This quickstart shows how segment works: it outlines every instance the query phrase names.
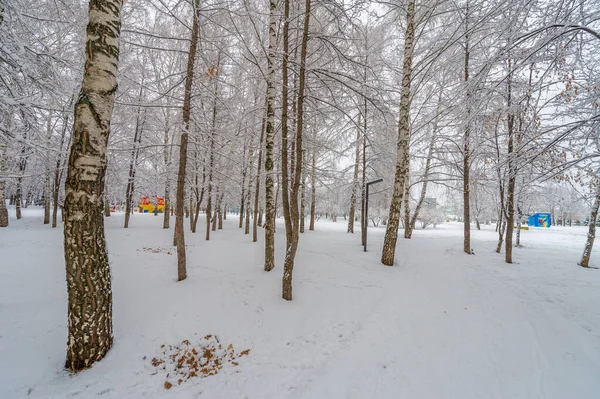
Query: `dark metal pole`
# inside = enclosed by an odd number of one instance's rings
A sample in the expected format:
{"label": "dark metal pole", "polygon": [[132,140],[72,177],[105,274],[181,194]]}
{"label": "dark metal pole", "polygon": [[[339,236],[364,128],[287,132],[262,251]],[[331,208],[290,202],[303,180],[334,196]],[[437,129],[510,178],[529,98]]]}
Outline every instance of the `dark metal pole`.
{"label": "dark metal pole", "polygon": [[383,179],[377,179],[366,184],[365,208],[364,221],[363,219],[364,227],[364,252],[367,252],[367,238],[368,218],[368,209],[369,191],[370,185],[379,183],[383,181]]}
{"label": "dark metal pole", "polygon": [[368,207],[369,191],[370,183],[367,183],[366,186],[365,208],[365,212],[364,219],[363,224],[364,222],[364,252],[367,252],[367,238],[368,218]]}

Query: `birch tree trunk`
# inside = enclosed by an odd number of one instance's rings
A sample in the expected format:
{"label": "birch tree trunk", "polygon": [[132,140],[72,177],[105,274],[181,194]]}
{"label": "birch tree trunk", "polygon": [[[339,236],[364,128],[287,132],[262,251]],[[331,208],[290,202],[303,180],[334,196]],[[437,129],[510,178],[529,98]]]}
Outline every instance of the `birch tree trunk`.
{"label": "birch tree trunk", "polygon": [[[6,183],[5,179],[6,173],[6,164],[7,154],[6,156],[7,146],[6,141],[2,141],[0,145],[0,227],[8,227],[9,223],[8,210],[6,204]],[[9,123],[8,116],[6,120],[7,126]]]}
{"label": "birch tree trunk", "polygon": [[302,156],[303,160],[302,161],[303,165],[302,169],[301,186],[300,212],[300,222],[299,231],[302,235],[305,231],[306,205],[306,192],[305,194],[306,188],[306,169],[304,165],[306,164],[306,152],[304,151]]}
{"label": "birch tree trunk", "polygon": [[66,368],[75,372],[85,369],[104,357],[112,345],[112,296],[110,271],[104,233],[104,220],[102,214],[102,202],[106,164],[106,150],[117,83],[119,48],[121,0],[90,0],[86,45],[86,59],[81,90],[75,106],[73,140],[68,163],[67,179],[65,184],[64,229],[64,244],[68,298],[68,331]]}
{"label": "birch tree trunk", "polygon": [[394,262],[401,206],[404,192],[404,184],[408,175],[409,155],[410,119],[410,93],[412,69],[412,63],[414,44],[414,26],[415,0],[410,0],[408,5],[404,47],[404,54],[402,88],[398,132],[397,159],[392,199],[390,207],[389,216],[384,242],[381,261],[384,265],[392,266]]}
{"label": "birch tree trunk", "polygon": [[244,234],[250,234],[250,225],[251,205],[251,201],[252,195],[251,191],[252,181],[253,180],[252,175],[253,162],[254,152],[253,145],[254,147],[254,136],[252,135],[250,139],[249,151],[248,170],[248,182],[246,200],[246,212],[245,229]]}
{"label": "birch tree trunk", "polygon": [[315,228],[315,223],[316,201],[316,160],[315,149],[312,150],[311,171],[311,196],[310,213],[310,217],[309,230],[314,232]]}
{"label": "birch tree trunk", "polygon": [[50,180],[51,182],[50,161],[50,150],[52,134],[51,115],[49,115],[47,122],[47,135],[46,139],[47,151],[47,157],[45,163],[45,179],[44,202],[44,217],[43,224],[49,224],[50,222],[51,193],[51,187]]}
{"label": "birch tree trunk", "polygon": [[168,145],[170,144],[169,123],[169,119],[170,114],[167,109],[165,116],[165,131],[164,138],[163,157],[165,169],[165,180],[164,203],[163,229],[168,229],[170,226],[170,209],[172,205],[170,198],[170,174],[172,155],[172,147]]}
{"label": "birch tree trunk", "polygon": [[410,177],[409,179],[410,170],[407,174],[407,177],[404,184],[404,219],[403,223],[404,231],[404,238],[411,239],[411,233],[409,236],[408,232],[410,229],[410,219],[411,215],[410,208]]}
{"label": "birch tree trunk", "polygon": [[600,204],[600,182],[596,182],[596,193],[594,201],[591,210],[591,212],[587,240],[584,249],[581,260],[578,264],[583,267],[589,267],[589,262],[591,255],[595,238],[596,226]]}
{"label": "birch tree trunk", "polygon": [[245,212],[246,194],[245,188],[246,186],[246,179],[248,166],[245,157],[245,151],[243,151],[242,168],[243,168],[242,172],[241,193],[240,205],[239,226],[240,230],[243,226],[243,220]]}
{"label": "birch tree trunk", "polygon": [[275,97],[275,63],[277,40],[277,0],[270,0],[269,27],[269,40],[267,60],[267,116],[265,142],[265,170],[266,174],[265,181],[266,212],[265,219],[265,256],[264,271],[271,271],[274,267],[274,254],[275,250],[274,245],[275,213],[274,194],[273,171],[274,164],[273,153],[275,124],[274,119],[275,111],[274,107]]}
{"label": "birch tree trunk", "polygon": [[187,63],[186,78],[184,93],[183,116],[183,129],[180,141],[179,167],[177,180],[176,197],[177,204],[176,213],[175,238],[177,250],[178,282],[187,278],[186,265],[186,257],[183,214],[185,205],[184,190],[187,161],[187,153],[190,115],[191,109],[191,91],[193,82],[195,58],[197,48],[199,25],[199,0],[194,1],[193,20],[190,44]]}

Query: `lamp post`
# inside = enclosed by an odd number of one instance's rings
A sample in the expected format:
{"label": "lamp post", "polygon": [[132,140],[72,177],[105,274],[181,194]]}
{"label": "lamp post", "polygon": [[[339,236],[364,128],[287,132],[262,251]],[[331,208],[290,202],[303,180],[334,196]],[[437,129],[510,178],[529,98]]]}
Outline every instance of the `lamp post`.
{"label": "lamp post", "polygon": [[377,179],[366,184],[365,205],[365,212],[363,220],[365,236],[364,239],[364,252],[367,252],[367,237],[368,217],[368,209],[369,191],[370,185],[376,184],[381,182],[384,180],[382,179]]}

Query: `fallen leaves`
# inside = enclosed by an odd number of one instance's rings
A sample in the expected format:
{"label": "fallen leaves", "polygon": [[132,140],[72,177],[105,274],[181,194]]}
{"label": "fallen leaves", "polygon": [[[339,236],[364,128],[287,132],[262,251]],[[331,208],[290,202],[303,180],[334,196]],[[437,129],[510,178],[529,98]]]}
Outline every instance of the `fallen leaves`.
{"label": "fallen leaves", "polygon": [[240,357],[248,355],[251,349],[245,349],[237,354],[232,344],[230,344],[225,347],[219,341],[216,336],[210,335],[206,335],[205,337],[198,339],[194,343],[189,340],[183,340],[179,345],[161,345],[159,352],[156,356],[152,357],[150,362],[153,368],[165,371],[167,380],[164,383],[164,388],[169,389],[173,387],[173,383],[169,381],[169,377],[179,385],[191,378],[199,377],[203,378],[217,374],[225,365],[238,366]]}
{"label": "fallen leaves", "polygon": [[163,253],[165,254],[172,255],[172,253],[170,249],[159,247],[144,247],[140,249],[137,250],[140,251],[154,253]]}

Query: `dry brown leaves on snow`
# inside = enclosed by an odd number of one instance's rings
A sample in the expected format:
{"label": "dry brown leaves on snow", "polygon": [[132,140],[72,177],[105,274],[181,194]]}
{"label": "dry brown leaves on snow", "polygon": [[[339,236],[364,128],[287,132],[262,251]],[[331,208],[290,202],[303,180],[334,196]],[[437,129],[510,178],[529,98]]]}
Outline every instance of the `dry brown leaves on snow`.
{"label": "dry brown leaves on snow", "polygon": [[219,342],[216,336],[208,335],[193,343],[188,340],[183,341],[177,345],[162,345],[158,354],[152,358],[150,362],[153,368],[165,371],[167,379],[164,383],[164,389],[170,389],[175,383],[178,385],[187,380],[194,377],[206,377],[217,374],[224,366],[228,364],[235,366],[239,364],[237,360],[241,357],[249,354],[250,350],[246,349],[238,353],[234,349],[232,344],[225,346]]}
{"label": "dry brown leaves on snow", "polygon": [[163,253],[165,254],[172,255],[172,253],[170,249],[159,247],[144,247],[140,249],[137,250],[140,251],[154,253]]}

